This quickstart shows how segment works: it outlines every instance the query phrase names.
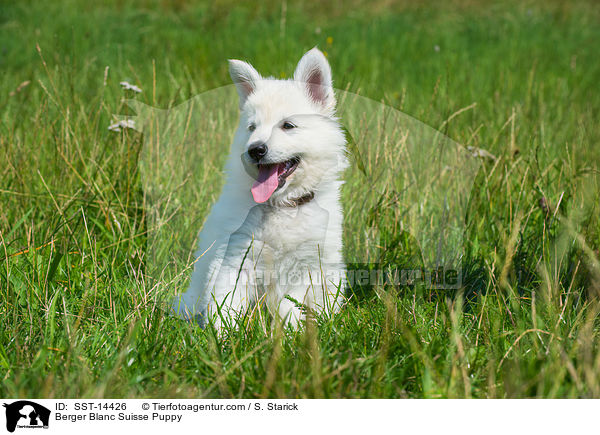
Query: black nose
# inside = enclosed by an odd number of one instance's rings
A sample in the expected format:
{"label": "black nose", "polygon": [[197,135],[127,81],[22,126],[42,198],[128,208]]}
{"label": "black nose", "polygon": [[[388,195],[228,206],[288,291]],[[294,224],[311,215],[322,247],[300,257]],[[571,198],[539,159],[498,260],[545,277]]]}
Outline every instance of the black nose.
{"label": "black nose", "polygon": [[248,154],[257,162],[267,154],[268,148],[266,144],[262,142],[258,142],[250,145],[248,149]]}

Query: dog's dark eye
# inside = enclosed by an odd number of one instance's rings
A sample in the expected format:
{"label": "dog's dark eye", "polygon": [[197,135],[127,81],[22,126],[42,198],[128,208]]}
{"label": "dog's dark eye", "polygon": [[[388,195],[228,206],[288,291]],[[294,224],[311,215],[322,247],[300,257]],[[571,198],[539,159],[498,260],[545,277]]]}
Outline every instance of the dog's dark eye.
{"label": "dog's dark eye", "polygon": [[285,121],[282,126],[283,129],[285,130],[289,130],[297,127],[296,126],[296,125],[288,121]]}
{"label": "dog's dark eye", "polygon": [[257,126],[253,123],[252,123],[248,126],[248,130],[252,132],[255,131],[256,127]]}

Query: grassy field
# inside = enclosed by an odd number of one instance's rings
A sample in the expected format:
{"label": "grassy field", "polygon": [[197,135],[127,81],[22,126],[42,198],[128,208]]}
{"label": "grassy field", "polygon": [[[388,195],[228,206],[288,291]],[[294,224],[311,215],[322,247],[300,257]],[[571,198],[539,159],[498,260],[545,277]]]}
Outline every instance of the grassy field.
{"label": "grassy field", "polygon": [[[227,0],[196,4],[147,0],[135,2],[1,2],[0,7],[0,248],[0,397],[228,397],[553,398],[600,397],[600,215],[599,211],[600,77],[600,7],[593,2],[506,2],[460,1],[410,4],[355,0],[348,5],[272,1],[241,6]],[[464,237],[464,287],[455,292],[436,292],[414,287],[378,286],[357,292],[337,317],[310,322],[299,333],[272,327],[269,318],[258,318],[223,338],[167,315],[164,304],[178,289],[149,275],[149,202],[138,164],[144,138],[137,132],[114,133],[107,129],[115,114],[128,113],[122,98],[134,98],[159,109],[174,107],[207,90],[229,84],[226,58],[249,59],[259,71],[279,77],[289,76],[301,55],[316,44],[328,54],[336,86],[384,103],[440,131],[458,143],[485,149],[498,159],[482,161],[468,204]],[[388,200],[378,213],[363,218],[346,193],[347,220],[344,239],[350,256],[360,250],[364,238],[377,237],[376,254],[383,266],[404,264],[414,252],[414,240],[400,229],[397,217],[411,204]],[[219,171],[212,171],[193,205],[202,217],[220,191]],[[141,94],[125,93],[118,82],[126,80],[144,89]],[[208,164],[217,169],[225,156],[217,152]],[[356,186],[355,171],[350,170],[347,185]],[[227,134],[215,149],[228,149]],[[394,157],[396,149],[382,148],[384,156]]]}

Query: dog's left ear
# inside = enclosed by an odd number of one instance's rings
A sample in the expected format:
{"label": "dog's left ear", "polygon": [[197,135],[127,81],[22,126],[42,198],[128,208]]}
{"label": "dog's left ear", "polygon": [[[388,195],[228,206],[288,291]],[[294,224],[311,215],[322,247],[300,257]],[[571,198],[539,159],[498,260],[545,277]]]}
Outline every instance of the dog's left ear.
{"label": "dog's left ear", "polygon": [[294,80],[303,83],[310,98],[327,110],[333,110],[335,106],[335,98],[332,86],[331,70],[328,62],[323,53],[315,47],[306,53],[300,60],[294,73]]}

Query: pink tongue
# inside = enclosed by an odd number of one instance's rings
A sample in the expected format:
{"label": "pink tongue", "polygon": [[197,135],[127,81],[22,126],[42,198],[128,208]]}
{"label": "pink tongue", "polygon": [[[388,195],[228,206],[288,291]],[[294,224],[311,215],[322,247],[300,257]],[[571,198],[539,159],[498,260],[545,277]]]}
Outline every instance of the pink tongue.
{"label": "pink tongue", "polygon": [[268,200],[277,188],[279,183],[278,177],[279,173],[279,165],[261,165],[259,168],[258,178],[254,183],[251,190],[254,200],[258,203],[262,203]]}

